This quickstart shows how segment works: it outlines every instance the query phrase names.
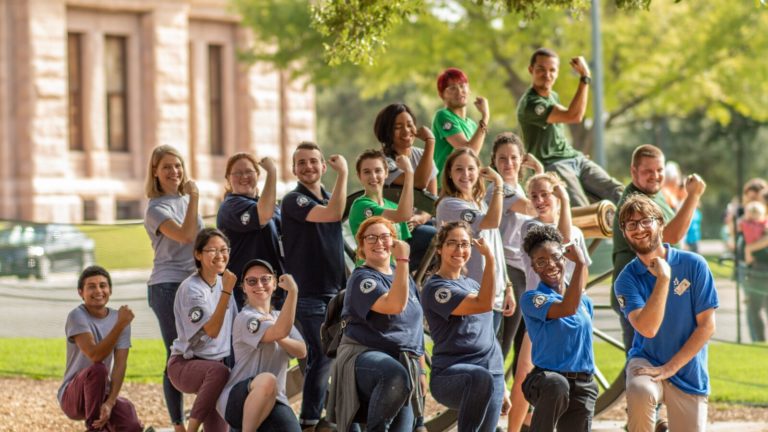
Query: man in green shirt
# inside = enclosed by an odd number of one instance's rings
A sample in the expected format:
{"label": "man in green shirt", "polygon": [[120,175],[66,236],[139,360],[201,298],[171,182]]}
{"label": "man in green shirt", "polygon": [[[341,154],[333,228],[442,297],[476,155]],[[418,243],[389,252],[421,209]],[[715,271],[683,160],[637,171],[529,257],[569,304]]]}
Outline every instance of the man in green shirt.
{"label": "man in green shirt", "polygon": [[478,96],[473,103],[481,115],[481,119],[478,123],[467,117],[466,108],[470,93],[468,78],[464,72],[455,68],[448,68],[437,77],[437,86],[438,92],[444,104],[444,108],[437,111],[432,121],[432,130],[436,140],[434,152],[434,159],[438,172],[438,178],[440,183],[442,170],[448,157],[453,150],[465,147],[470,148],[479,156],[487,131],[487,126],[490,119],[490,112],[488,102],[485,98]]}
{"label": "man in green shirt", "polygon": [[575,95],[568,107],[561,105],[558,94],[552,90],[559,73],[559,58],[555,52],[541,47],[533,53],[528,70],[532,78],[532,85],[523,95],[518,104],[517,116],[527,151],[541,161],[547,171],[554,171],[565,181],[573,207],[590,205],[590,196],[599,199],[608,199],[615,203],[619,200],[623,189],[622,184],[607,174],[604,169],[573,148],[566,138],[564,124],[579,123],[583,120],[588,101],[588,87],[591,82],[591,74],[585,59],[581,57],[571,58],[570,67],[580,75],[580,82]]}
{"label": "man in green shirt", "polygon": [[[685,237],[701,196],[706,188],[706,183],[696,174],[689,175],[685,182],[686,196],[677,212],[668,205],[661,191],[664,182],[665,162],[665,156],[659,148],[649,144],[638,146],[633,152],[630,170],[632,181],[625,189],[618,204],[619,210],[626,199],[632,194],[638,193],[646,195],[654,201],[662,210],[664,226],[662,233],[663,242],[673,244],[678,243]],[[613,281],[617,280],[618,276],[627,264],[633,260],[636,256],[635,252],[631,249],[625,239],[617,215],[613,222]],[[615,295],[611,295],[611,306],[619,314],[622,328],[624,345],[627,352],[631,346],[634,335],[634,329],[620,311],[618,302]]]}

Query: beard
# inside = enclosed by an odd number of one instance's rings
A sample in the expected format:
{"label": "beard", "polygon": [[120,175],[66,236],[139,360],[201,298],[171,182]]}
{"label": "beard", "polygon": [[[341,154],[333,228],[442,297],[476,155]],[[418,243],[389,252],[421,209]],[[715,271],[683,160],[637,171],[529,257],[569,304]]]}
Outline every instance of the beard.
{"label": "beard", "polygon": [[661,236],[659,232],[655,231],[652,236],[651,236],[647,245],[641,244],[634,240],[628,239],[627,238],[627,242],[631,248],[636,254],[640,255],[644,255],[649,253],[655,250],[660,247],[661,243]]}

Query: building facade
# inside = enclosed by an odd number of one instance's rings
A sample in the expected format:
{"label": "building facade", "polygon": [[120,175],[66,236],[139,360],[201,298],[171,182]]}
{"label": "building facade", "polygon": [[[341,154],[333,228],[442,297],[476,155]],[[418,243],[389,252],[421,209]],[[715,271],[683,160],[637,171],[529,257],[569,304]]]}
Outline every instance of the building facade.
{"label": "building facade", "polygon": [[0,0],[0,218],[41,222],[109,221],[142,218],[146,202],[143,191],[149,155],[156,145],[171,144],[183,153],[191,177],[197,181],[201,193],[200,210],[203,215],[214,215],[222,198],[226,157],[241,150],[277,159],[281,181],[290,181],[290,154],[298,141],[315,139],[314,90],[304,83],[288,80],[289,73],[264,64],[245,64],[238,60],[238,53],[246,51],[253,42],[251,33],[241,25],[225,0]]}

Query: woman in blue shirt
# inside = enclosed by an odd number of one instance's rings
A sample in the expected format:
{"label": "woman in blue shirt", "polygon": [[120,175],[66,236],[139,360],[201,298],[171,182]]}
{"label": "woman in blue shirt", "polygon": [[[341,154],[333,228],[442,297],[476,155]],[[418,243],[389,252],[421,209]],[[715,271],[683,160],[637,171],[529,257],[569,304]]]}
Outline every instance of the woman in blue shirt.
{"label": "woman in blue shirt", "polygon": [[[523,247],[530,259],[532,269],[541,280],[536,288],[525,292],[521,299],[520,304],[532,346],[532,359],[534,367],[523,383],[523,393],[528,401],[535,407],[531,423],[531,430],[542,431],[552,431],[566,424],[569,431],[590,431],[598,387],[593,378],[595,368],[592,341],[592,329],[593,307],[591,299],[583,294],[588,272],[585,258],[579,247],[571,244],[564,248],[562,234],[552,225],[540,225],[531,227],[524,239]],[[566,284],[566,258],[575,264],[569,284]]]}

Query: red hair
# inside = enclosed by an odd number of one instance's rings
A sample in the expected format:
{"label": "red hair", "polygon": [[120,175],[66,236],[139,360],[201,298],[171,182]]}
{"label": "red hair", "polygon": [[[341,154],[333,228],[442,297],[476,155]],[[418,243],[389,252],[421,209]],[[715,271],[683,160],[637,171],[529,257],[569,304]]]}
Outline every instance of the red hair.
{"label": "red hair", "polygon": [[442,94],[446,87],[452,82],[457,82],[461,84],[468,83],[468,77],[464,72],[457,68],[448,68],[443,71],[437,78],[437,88],[439,93]]}

